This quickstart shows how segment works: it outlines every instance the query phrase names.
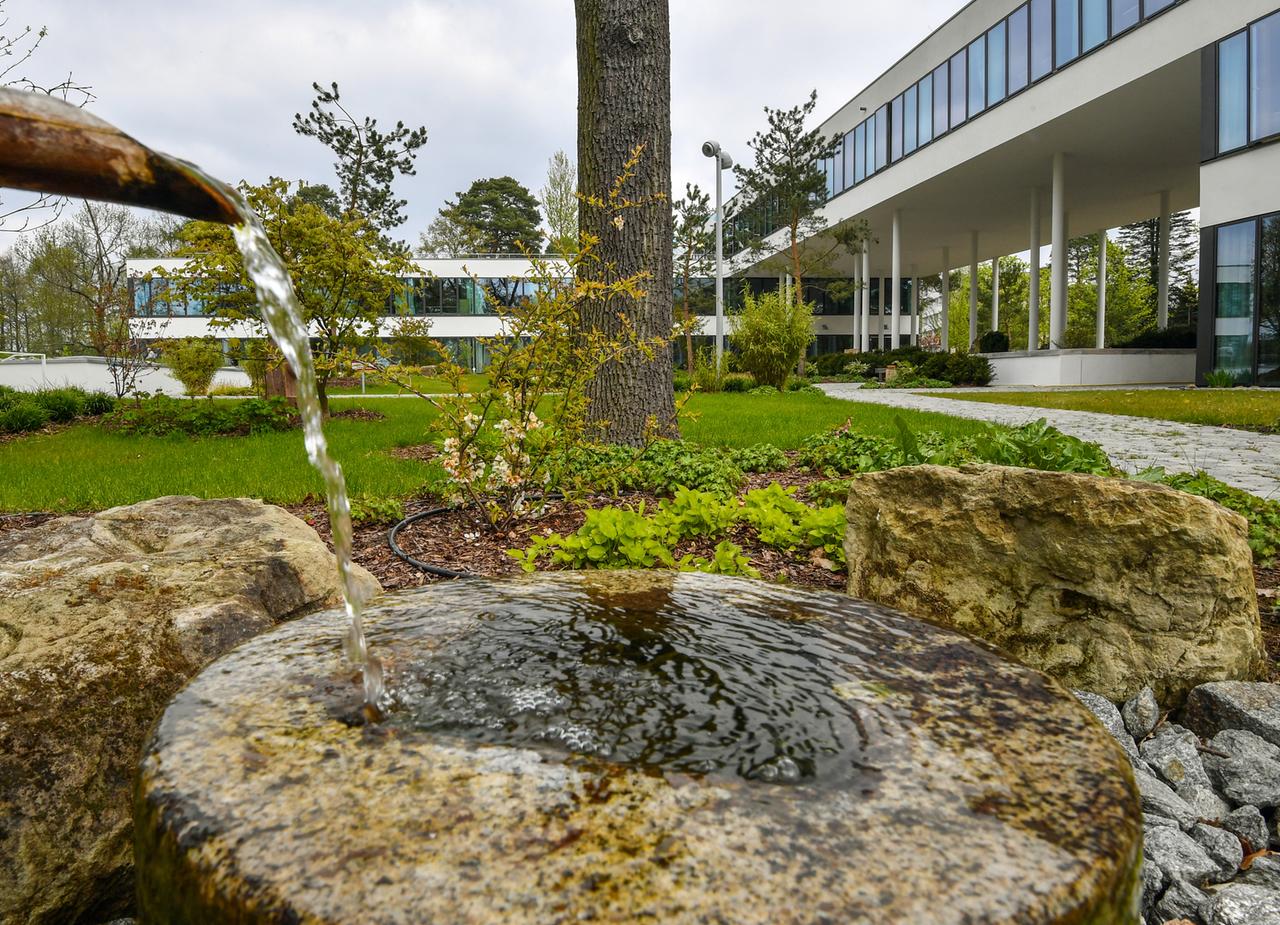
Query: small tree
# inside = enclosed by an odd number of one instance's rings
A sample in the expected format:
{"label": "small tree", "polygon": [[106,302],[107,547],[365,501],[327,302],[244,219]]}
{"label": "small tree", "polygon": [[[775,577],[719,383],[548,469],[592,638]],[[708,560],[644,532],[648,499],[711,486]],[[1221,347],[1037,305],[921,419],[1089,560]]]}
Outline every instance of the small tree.
{"label": "small tree", "polygon": [[514,254],[540,249],[543,238],[538,201],[529,190],[513,178],[505,177],[475,180],[466,192],[458,192],[456,201],[446,203],[439,215],[458,228],[468,230],[486,254]]}
{"label": "small tree", "polygon": [[577,166],[563,150],[558,150],[549,161],[547,180],[540,193],[540,199],[549,231],[547,253],[551,255],[563,255],[575,253],[579,246],[577,179]]}
{"label": "small tree", "polygon": [[484,249],[479,232],[475,229],[460,225],[453,219],[441,213],[437,216],[420,236],[418,252],[420,256],[447,258],[478,254]]}
{"label": "small tree", "polygon": [[405,219],[400,210],[408,203],[395,197],[391,186],[398,175],[414,175],[417,152],[428,142],[426,127],[410,129],[400,120],[391,131],[385,132],[377,128],[377,121],[367,116],[358,119],[349,112],[341,101],[338,84],[334,81],[328,90],[313,82],[316,96],[307,115],[295,114],[293,125],[295,131],[302,136],[315,138],[332,150],[338,159],[334,165],[341,191],[341,208],[349,215],[363,216],[373,228],[383,232],[403,224]]}
{"label": "small tree", "polygon": [[233,348],[237,353],[240,366],[250,378],[251,388],[258,395],[265,395],[267,372],[282,362],[282,357],[271,341],[260,339],[254,339],[247,341],[234,343]]}
{"label": "small tree", "polygon": [[385,352],[397,365],[422,367],[439,361],[441,357],[437,345],[430,337],[431,319],[423,317],[404,316],[397,319],[391,327],[385,346]]}
{"label": "small tree", "polygon": [[758,384],[779,389],[785,388],[787,378],[814,339],[812,328],[812,305],[797,299],[789,299],[781,292],[767,292],[755,298],[748,289],[744,293],[744,306],[729,340],[737,352],[741,367],[753,375]]}
{"label": "small tree", "polygon": [[189,396],[208,395],[214,376],[223,363],[223,354],[220,342],[212,337],[189,337],[166,342],[162,347],[162,358],[164,363],[182,384]]}
{"label": "small tree", "polygon": [[691,303],[691,287],[693,278],[707,274],[711,263],[710,253],[714,247],[714,227],[710,224],[713,217],[709,194],[704,192],[695,184],[687,184],[685,196],[673,204],[673,218],[675,262],[681,281],[681,311],[684,327],[686,351],[686,367],[691,373],[695,367],[695,352],[693,346],[693,307]]}

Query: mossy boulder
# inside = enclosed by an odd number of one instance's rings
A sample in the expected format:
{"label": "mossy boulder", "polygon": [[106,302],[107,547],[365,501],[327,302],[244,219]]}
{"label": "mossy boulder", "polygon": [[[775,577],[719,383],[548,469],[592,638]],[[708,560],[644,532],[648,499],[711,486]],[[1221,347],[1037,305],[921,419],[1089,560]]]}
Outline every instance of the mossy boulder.
{"label": "mossy boulder", "polygon": [[340,611],[316,614],[258,637],[203,671],[169,706],[143,759],[137,794],[139,912],[142,925],[533,923],[804,925],[831,923],[963,925],[1136,925],[1141,835],[1136,787],[1125,754],[1089,713],[1056,682],[958,634],[852,598],[703,574],[608,572],[540,575],[510,582],[470,581],[385,597],[366,613],[370,646],[387,668],[388,713],[374,725],[360,722],[361,686],[337,644],[346,619]]}
{"label": "mossy boulder", "polygon": [[[131,907],[134,895],[130,790],[145,739],[173,695],[204,666],[239,643],[284,621],[339,601],[333,556],[311,527],[284,510],[252,500],[209,501],[170,496],[85,517],[62,518],[28,531],[0,536],[0,923],[100,922]],[[361,569],[362,580],[372,593],[377,580]]]}
{"label": "mossy boulder", "polygon": [[1068,685],[1122,703],[1149,685],[1161,703],[1176,707],[1195,686],[1211,681],[1258,678],[1265,661],[1245,519],[1206,499],[1139,481],[991,466],[944,467],[918,466],[865,475],[853,480],[846,510],[850,594],[884,603],[994,643],[1025,664],[1047,671]]}

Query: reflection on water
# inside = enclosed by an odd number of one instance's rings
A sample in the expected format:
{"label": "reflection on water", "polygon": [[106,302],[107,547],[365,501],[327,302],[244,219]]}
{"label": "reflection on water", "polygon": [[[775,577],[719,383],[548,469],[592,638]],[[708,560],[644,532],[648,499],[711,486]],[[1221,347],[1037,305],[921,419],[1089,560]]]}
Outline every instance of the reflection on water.
{"label": "reflection on water", "polygon": [[848,783],[851,776],[875,774],[873,749],[893,722],[873,654],[856,638],[835,632],[830,625],[790,617],[794,603],[785,605],[778,590],[747,591],[739,584],[732,602],[713,592],[648,585],[642,593],[572,593],[562,585],[554,595],[518,585],[510,596],[494,599],[491,585],[482,604],[486,610],[464,633],[414,657],[396,671],[391,724],[493,744],[548,747],[613,762],[687,773],[731,773],[750,780],[785,783],[815,780]]}

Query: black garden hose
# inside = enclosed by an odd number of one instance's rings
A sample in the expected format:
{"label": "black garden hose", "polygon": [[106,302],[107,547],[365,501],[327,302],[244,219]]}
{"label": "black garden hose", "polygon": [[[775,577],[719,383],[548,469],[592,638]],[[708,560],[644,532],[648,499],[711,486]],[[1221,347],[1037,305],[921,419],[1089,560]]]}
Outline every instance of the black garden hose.
{"label": "black garden hose", "polygon": [[425,562],[410,555],[401,548],[397,541],[398,535],[403,528],[419,521],[457,510],[458,508],[445,506],[419,512],[403,519],[388,531],[387,540],[392,552],[402,560],[421,571],[439,577],[450,579],[469,579],[477,577],[473,573],[453,570]]}

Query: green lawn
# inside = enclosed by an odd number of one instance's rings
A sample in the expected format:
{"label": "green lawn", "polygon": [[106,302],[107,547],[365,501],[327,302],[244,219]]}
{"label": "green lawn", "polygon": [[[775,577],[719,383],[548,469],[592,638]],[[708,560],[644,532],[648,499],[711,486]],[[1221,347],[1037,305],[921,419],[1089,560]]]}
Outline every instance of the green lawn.
{"label": "green lawn", "polygon": [[1041,408],[1077,410],[1126,415],[1196,424],[1221,425],[1257,430],[1280,430],[1280,390],[1244,389],[1222,390],[1069,390],[1030,392],[950,393],[944,392],[928,393],[933,397]]}
{"label": "green lawn", "polygon": [[[426,394],[439,394],[453,392],[452,384],[443,378],[415,375],[409,378],[411,385],[419,392]],[[386,395],[409,394],[397,386],[368,375],[366,376],[364,395]],[[480,374],[468,374],[463,377],[463,386],[466,391],[477,391],[487,385],[487,377]],[[331,394],[360,394],[361,390],[358,382],[353,386],[330,386]]]}
{"label": "green lawn", "polygon": [[[125,436],[92,424],[81,424],[51,435],[37,435],[0,443],[0,511],[90,511],[169,494],[190,494],[202,497],[249,496],[287,505],[321,493],[321,482],[306,460],[299,431],[244,437]],[[681,429],[687,439],[723,446],[744,446],[766,441],[787,449],[797,447],[806,436],[837,426],[850,419],[867,432],[885,435],[897,433],[892,419],[901,415],[915,429],[943,429],[951,433],[979,432],[984,424],[937,414],[915,413],[809,395],[760,396],[719,394],[693,396]],[[425,443],[431,411],[424,401],[409,399],[365,398],[333,401],[333,410],[358,406],[378,410],[387,417],[381,421],[331,420],[327,429],[332,450],[345,469],[351,494],[407,497],[436,482],[438,470],[422,462],[394,457],[393,449]]]}

